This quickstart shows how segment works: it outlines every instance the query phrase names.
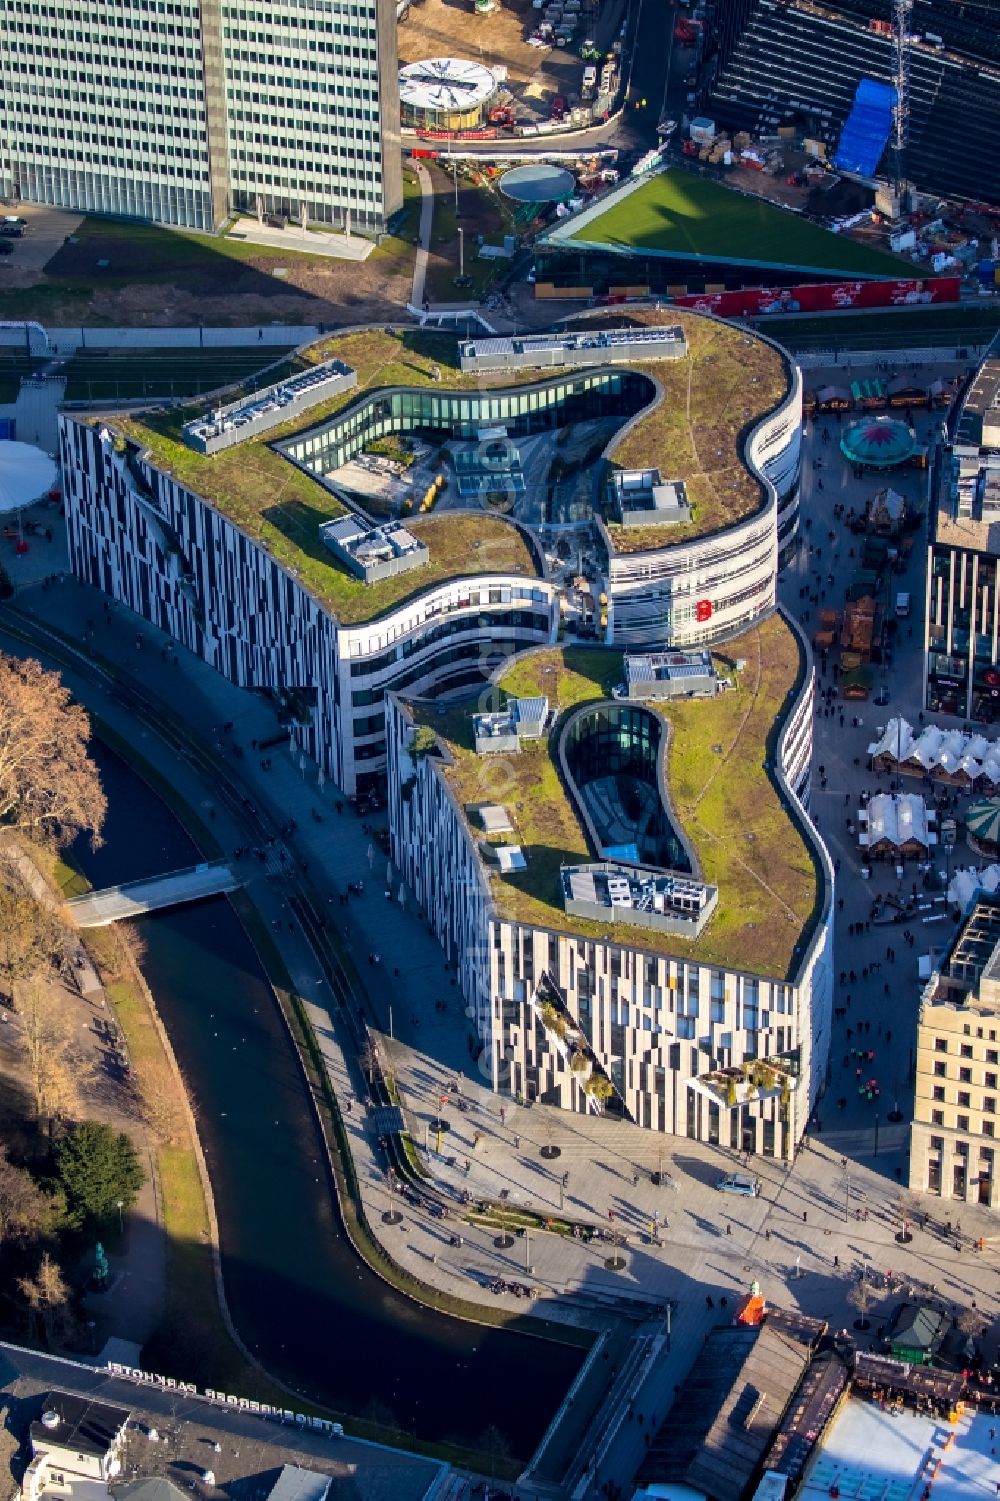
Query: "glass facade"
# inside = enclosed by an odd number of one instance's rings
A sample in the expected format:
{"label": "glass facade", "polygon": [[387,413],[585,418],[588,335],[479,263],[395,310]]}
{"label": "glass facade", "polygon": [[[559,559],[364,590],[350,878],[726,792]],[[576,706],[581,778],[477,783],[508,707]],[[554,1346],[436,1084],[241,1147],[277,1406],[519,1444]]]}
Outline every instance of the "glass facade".
{"label": "glass facade", "polygon": [[[330,225],[344,225],[348,215],[354,228],[377,229],[397,205],[394,191],[384,203],[379,47],[382,41],[376,4],[336,0],[248,5],[222,5],[222,46],[226,85],[232,205],[254,213],[260,198],[265,212],[299,218],[304,204],[309,220]],[[385,102],[390,114],[399,110],[394,98]]]}
{"label": "glass facade", "polygon": [[153,218],[194,228],[212,228],[208,109],[201,5],[190,0],[151,6],[147,0],[118,0],[118,4],[30,4],[25,0],[0,0],[0,179],[5,192],[71,209]]}
{"label": "glass facade", "polygon": [[[627,288],[646,287],[653,294],[671,294],[680,286],[690,293],[702,293],[710,289],[736,290],[760,285],[761,270],[738,264],[738,250],[734,245],[733,264],[690,257],[652,253],[643,254],[641,249],[631,249],[627,257],[613,251],[563,243],[550,245],[541,244],[536,247],[536,285],[586,289],[588,295],[615,295]],[[829,273],[814,273],[775,265],[766,267],[767,286],[784,287],[831,279]]]}
{"label": "glass facade", "polygon": [[133,217],[212,231],[233,208],[299,217],[304,209],[310,221],[379,231],[402,202],[394,12],[391,0],[248,0],[234,5],[185,0],[77,0],[76,5],[0,0],[0,192],[69,209]]}
{"label": "glass facade", "polygon": [[448,437],[474,438],[483,425],[504,424],[511,436],[522,436],[608,415],[632,416],[650,402],[655,390],[647,377],[628,371],[599,370],[528,386],[479,393],[416,389],[385,390],[356,402],[325,424],[279,446],[288,457],[316,476],[328,475],[346,463],[368,443],[389,434],[419,431]]}
{"label": "glass facade", "polygon": [[692,868],[683,844],[670,820],[661,795],[659,772],[665,748],[663,721],[645,708],[609,704],[578,714],[568,726],[563,747],[565,763],[576,792],[590,818],[602,851],[634,845],[639,862],[685,872]]}

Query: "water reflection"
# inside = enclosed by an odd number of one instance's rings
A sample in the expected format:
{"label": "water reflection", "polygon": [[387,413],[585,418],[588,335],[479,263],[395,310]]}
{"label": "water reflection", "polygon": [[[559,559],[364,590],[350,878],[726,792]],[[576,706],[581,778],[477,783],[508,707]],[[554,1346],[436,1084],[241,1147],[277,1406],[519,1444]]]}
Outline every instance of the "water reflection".
{"label": "water reflection", "polygon": [[[421,1438],[473,1440],[495,1423],[521,1458],[530,1455],[581,1361],[578,1350],[436,1316],[389,1289],[354,1256],[335,1215],[318,1133],[309,1114],[296,1058],[251,946],[225,898],[216,899],[144,919],[136,925],[145,946],[143,967],[197,1106],[200,1132],[217,1203],[227,1295],[236,1328],[270,1371],[336,1409],[366,1414],[376,1403]],[[81,847],[76,856],[94,885],[110,884],[184,866],[198,855],[174,818],[121,761],[101,748],[99,757],[110,804],[105,845],[96,853]]]}

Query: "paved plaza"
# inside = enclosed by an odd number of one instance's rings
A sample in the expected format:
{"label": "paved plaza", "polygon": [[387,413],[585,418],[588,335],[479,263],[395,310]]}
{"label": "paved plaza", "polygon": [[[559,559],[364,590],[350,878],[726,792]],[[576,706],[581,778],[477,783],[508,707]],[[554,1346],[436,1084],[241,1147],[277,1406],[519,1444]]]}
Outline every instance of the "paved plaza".
{"label": "paved plaza", "polygon": [[[866,924],[875,892],[910,888],[916,874],[885,867],[863,882],[858,852],[845,826],[864,787],[886,786],[866,770],[865,749],[889,713],[916,720],[920,698],[920,620],[925,552],[921,533],[899,586],[914,598],[913,628],[903,625],[887,680],[888,707],[834,703],[817,714],[814,814],[839,868],[835,970],[843,970],[826,1093],[806,1143],[793,1164],[757,1156],[751,1164],[763,1187],[758,1199],[732,1198],[714,1190],[715,1179],[738,1163],[735,1153],[599,1118],[517,1105],[492,1094],[475,1069],[473,1038],[453,972],[381,848],[370,820],[362,820],[294,749],[269,749],[266,769],[250,747],[277,731],[273,708],[261,697],[236,688],[135,617],[70,579],[44,583],[66,567],[57,542],[36,541],[22,575],[14,568],[19,607],[51,623],[125,678],[183,711],[186,723],[236,769],[257,805],[297,825],[286,846],[330,911],[367,987],[366,1006],[381,1031],[380,1047],[397,1079],[406,1119],[429,1171],[456,1206],[446,1221],[406,1203],[398,1226],[382,1221],[392,1207],[356,1059],[345,1052],[317,960],[298,931],[275,933],[284,959],[308,1004],[337,1094],[350,1111],[347,1122],[368,1216],[396,1260],[428,1284],[494,1305],[493,1279],[530,1284],[545,1316],[605,1327],[622,1299],[669,1331],[669,1354],[636,1381],[650,1416],[661,1416],[711,1323],[729,1319],[734,1302],[756,1277],[767,1298],[846,1326],[857,1316],[846,1297],[861,1268],[873,1279],[872,1341],[901,1289],[932,1290],[957,1310],[974,1300],[989,1318],[1000,1313],[997,1219],[986,1210],[927,1199],[919,1206],[931,1216],[907,1246],[898,1243],[920,955],[948,939],[949,924],[913,922],[911,948],[899,927],[848,933],[848,925]],[[885,481],[855,478],[838,454],[836,418],[809,423],[803,481],[804,526],[800,548],[782,580],[782,599],[812,634],[820,607],[839,607],[856,562],[857,540],[832,518],[835,503],[858,508]],[[136,738],[128,710],[115,696],[67,672],[67,682],[89,707],[136,740],[141,754],[168,772],[180,795],[207,817],[229,856],[246,843],[246,830],[194,771],[143,729]],[[534,1233],[506,1238],[501,1227],[475,1228],[460,1219],[462,1195],[567,1218],[603,1237]],[[271,926],[281,923],[286,901],[271,860],[249,876],[248,891]],[[634,1425],[620,1424],[608,1441],[608,1473],[624,1475],[641,1454]],[[851,1049],[862,1025],[880,1095],[859,1095]],[[894,487],[923,505],[928,475],[915,469],[890,476]],[[360,880],[365,894],[340,906],[347,882]],[[916,419],[922,435],[938,420],[923,414]],[[430,1122],[443,1116],[448,1128],[439,1135]]]}

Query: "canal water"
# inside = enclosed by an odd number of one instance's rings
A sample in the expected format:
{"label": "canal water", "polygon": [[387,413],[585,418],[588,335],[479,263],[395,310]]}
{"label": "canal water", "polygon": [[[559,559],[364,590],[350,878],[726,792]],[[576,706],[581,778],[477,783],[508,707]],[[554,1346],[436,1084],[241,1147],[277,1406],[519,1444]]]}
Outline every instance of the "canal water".
{"label": "canal water", "polygon": [[[484,1328],[430,1312],[390,1290],[358,1259],[342,1231],[294,1051],[247,936],[224,896],[141,920],[136,925],[146,950],[142,965],[193,1098],[217,1207],[227,1299],[236,1328],[266,1368],[318,1402],[361,1416],[387,1409],[401,1426],[422,1438],[473,1442],[494,1424],[518,1458],[528,1459],[579,1367],[582,1352],[569,1346]],[[104,845],[96,852],[81,846],[74,854],[91,883],[100,887],[183,867],[199,855],[170,811],[115,754],[95,747],[109,803]]]}

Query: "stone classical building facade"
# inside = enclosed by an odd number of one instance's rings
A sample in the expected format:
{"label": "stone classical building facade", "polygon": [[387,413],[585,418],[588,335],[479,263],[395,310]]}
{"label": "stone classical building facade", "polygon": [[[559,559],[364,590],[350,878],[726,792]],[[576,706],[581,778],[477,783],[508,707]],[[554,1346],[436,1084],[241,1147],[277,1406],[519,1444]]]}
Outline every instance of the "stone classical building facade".
{"label": "stone classical building facade", "polygon": [[917,1033],[915,1107],[911,1131],[909,1183],[912,1190],[934,1193],[945,1199],[1000,1208],[997,1161],[1000,1108],[1000,899],[983,893],[978,896],[944,958],[921,996]]}

